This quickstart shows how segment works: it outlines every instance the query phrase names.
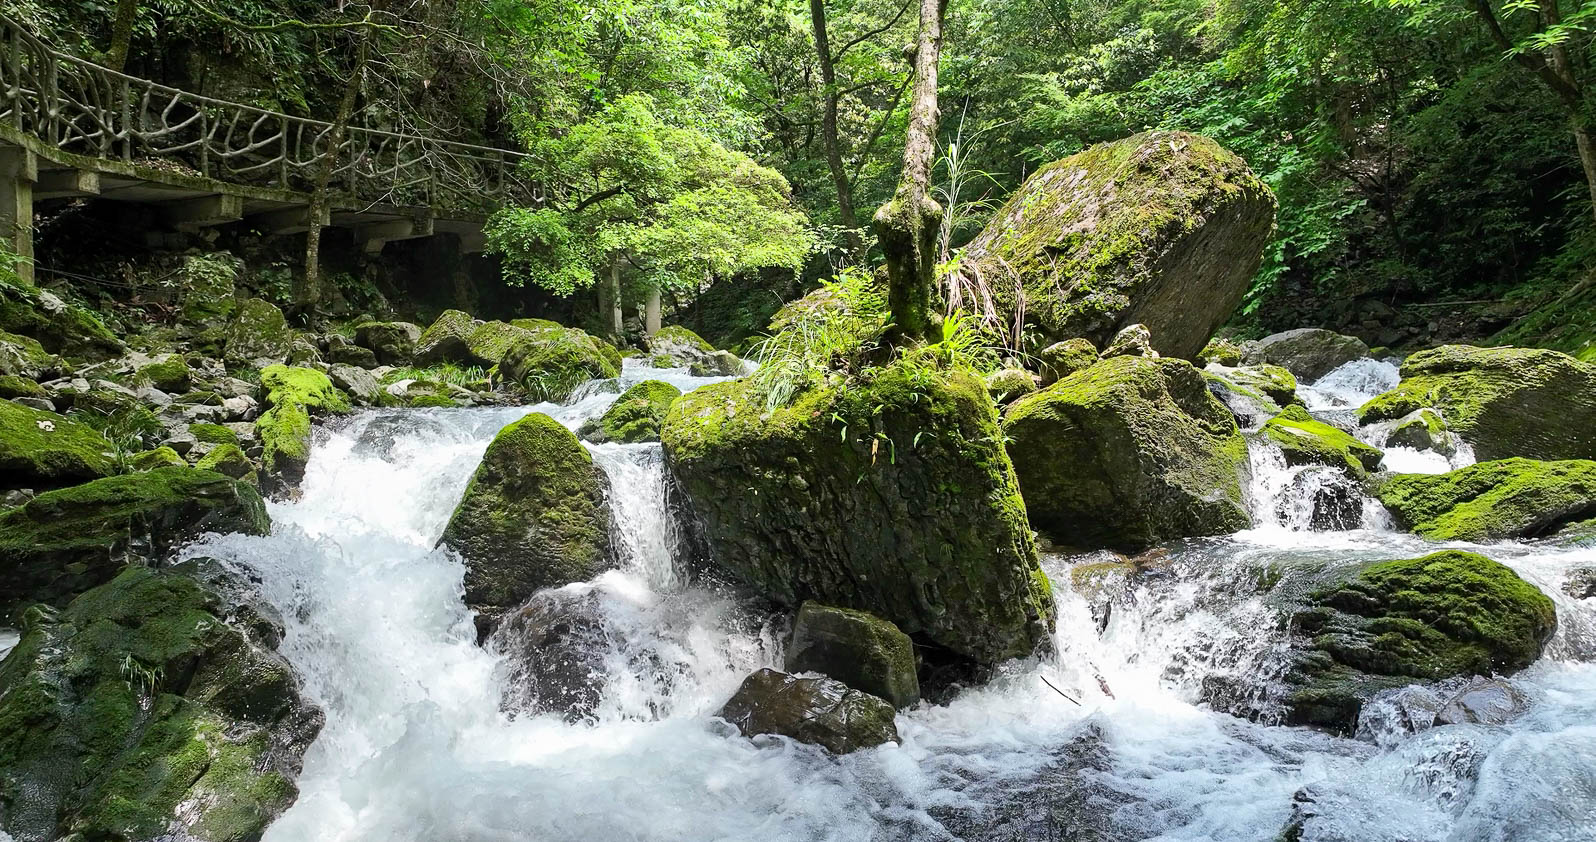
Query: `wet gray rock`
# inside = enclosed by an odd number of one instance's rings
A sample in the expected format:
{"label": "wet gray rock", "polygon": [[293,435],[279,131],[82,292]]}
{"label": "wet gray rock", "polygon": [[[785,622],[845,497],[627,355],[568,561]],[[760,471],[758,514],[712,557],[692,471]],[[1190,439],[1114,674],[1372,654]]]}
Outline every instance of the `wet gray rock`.
{"label": "wet gray rock", "polygon": [[357,327],[355,341],[357,345],[372,350],[378,363],[389,365],[407,365],[415,358],[416,345],[422,334],[422,329],[417,325],[406,322],[368,322]]}
{"label": "wet gray rock", "polygon": [[363,405],[371,405],[379,402],[382,389],[376,377],[363,368],[348,364],[335,363],[328,369],[328,374],[334,385],[353,396],[356,402]]}
{"label": "wet gray rock", "polygon": [[1360,339],[1326,330],[1314,328],[1301,328],[1271,335],[1248,345],[1244,352],[1244,362],[1251,364],[1269,363],[1282,366],[1303,382],[1312,383],[1345,363],[1368,356],[1369,349]]}
{"label": "wet gray rock", "polygon": [[599,590],[577,591],[558,589],[535,593],[522,607],[506,614],[491,636],[490,648],[506,656],[508,667],[505,707],[510,710],[558,713],[573,722],[592,716],[600,700],[605,672],[606,622]]}
{"label": "wet gray rock", "polygon": [[767,668],[751,674],[718,714],[746,736],[777,735],[820,746],[835,754],[842,754],[899,740],[892,704],[880,698],[851,688],[836,680],[822,677],[801,678]]}
{"label": "wet gray rock", "polygon": [[828,606],[807,600],[795,619],[793,638],[786,654],[785,668],[792,673],[817,672],[840,681],[852,688],[883,698],[898,708],[913,705],[920,697],[913,647],[909,637],[889,621],[865,612]]}
{"label": "wet gray rock", "polygon": [[1577,599],[1587,599],[1596,598],[1596,567],[1582,567],[1571,570],[1563,586],[1563,592]]}
{"label": "wet gray rock", "polygon": [[1103,359],[1119,356],[1158,356],[1157,352],[1153,350],[1151,333],[1148,327],[1142,324],[1132,324],[1120,330],[1105,347],[1101,355]]}
{"label": "wet gray rock", "polygon": [[1479,677],[1473,680],[1447,700],[1436,716],[1435,725],[1481,724],[1488,725],[1502,725],[1528,709],[1529,701],[1527,697],[1510,684],[1499,679]]}

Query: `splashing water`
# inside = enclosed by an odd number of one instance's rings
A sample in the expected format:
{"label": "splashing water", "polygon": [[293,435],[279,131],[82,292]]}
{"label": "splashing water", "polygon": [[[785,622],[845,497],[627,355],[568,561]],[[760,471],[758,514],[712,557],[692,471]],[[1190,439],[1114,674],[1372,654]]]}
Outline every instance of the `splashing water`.
{"label": "splashing water", "polygon": [[494,432],[529,411],[546,411],[573,427],[604,410],[623,384],[662,374],[685,389],[708,381],[628,364],[619,384],[594,384],[568,406],[374,411],[320,431],[299,501],[271,505],[272,535],[211,537],[188,551],[248,565],[286,621],[283,649],[327,714],[327,725],[307,755],[298,802],[268,831],[266,842],[432,840],[952,840],[1074,839],[1269,840],[1298,814],[1304,840],[1556,841],[1588,838],[1596,820],[1596,611],[1557,590],[1581,553],[1528,544],[1499,544],[1486,549],[1555,598],[1561,626],[1543,661],[1512,679],[1533,707],[1506,727],[1449,726],[1372,743],[1275,725],[1284,637],[1256,583],[1263,570],[1417,556],[1434,546],[1375,527],[1309,532],[1295,508],[1280,517],[1287,472],[1255,482],[1250,494],[1260,527],[1228,538],[1178,542],[1160,567],[1101,591],[1069,585],[1098,556],[1045,558],[1058,598],[1057,659],[1009,663],[994,680],[936,707],[925,702],[897,717],[902,742],[839,757],[781,739],[744,740],[712,716],[750,670],[780,663],[779,626],[740,596],[689,584],[680,570],[658,445],[603,445],[591,449],[610,480],[620,568],[561,590],[597,603],[604,622],[600,701],[586,722],[506,709],[516,681],[504,655],[476,644],[458,557],[433,546]]}
{"label": "splashing water", "polygon": [[20,634],[14,630],[8,629],[0,629],[0,660],[20,641]]}

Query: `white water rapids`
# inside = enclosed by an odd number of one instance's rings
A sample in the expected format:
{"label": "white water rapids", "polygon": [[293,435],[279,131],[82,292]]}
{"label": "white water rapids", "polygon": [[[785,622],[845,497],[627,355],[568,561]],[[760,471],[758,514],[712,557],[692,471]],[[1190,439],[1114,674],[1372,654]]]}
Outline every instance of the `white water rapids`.
{"label": "white water rapids", "polygon": [[[897,717],[903,741],[839,758],[781,739],[744,740],[713,716],[750,670],[780,663],[781,629],[734,595],[693,587],[677,567],[657,444],[592,448],[611,480],[614,517],[626,558],[621,568],[571,588],[599,591],[613,632],[597,722],[572,724],[555,715],[509,717],[501,708],[508,673],[501,657],[476,645],[472,618],[462,602],[462,562],[434,545],[493,433],[528,411],[546,411],[572,427],[604,410],[614,393],[595,393],[566,407],[372,411],[320,431],[299,501],[273,504],[270,537],[214,536],[189,550],[251,567],[288,627],[282,648],[328,717],[306,759],[297,803],[269,829],[266,842],[721,840],[1272,840],[1289,820],[1298,791],[1315,806],[1302,840],[1361,842],[1569,842],[1596,837],[1596,600],[1582,606],[1559,591],[1567,569],[1592,553],[1526,544],[1493,545],[1483,550],[1517,570],[1556,600],[1561,628],[1545,659],[1511,681],[1531,699],[1531,710],[1505,727],[1453,726],[1359,741],[1237,718],[1197,703],[1202,687],[1229,682],[1267,717],[1267,685],[1281,641],[1264,603],[1240,582],[1269,564],[1308,559],[1341,563],[1421,555],[1434,545],[1375,527],[1312,533],[1288,518],[1258,517],[1263,525],[1230,538],[1183,542],[1170,548],[1169,575],[1138,582],[1117,596],[1106,619],[1071,589],[1070,566],[1097,558],[1045,558],[1059,598],[1056,660],[1011,664],[996,680],[936,706],[924,702]],[[686,389],[708,381],[628,366],[624,381],[664,376]]]}

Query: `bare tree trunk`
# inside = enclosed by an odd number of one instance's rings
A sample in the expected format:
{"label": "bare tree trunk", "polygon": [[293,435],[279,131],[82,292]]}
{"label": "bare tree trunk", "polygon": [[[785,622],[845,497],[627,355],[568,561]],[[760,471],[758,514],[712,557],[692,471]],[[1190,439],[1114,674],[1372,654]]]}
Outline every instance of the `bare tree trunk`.
{"label": "bare tree trunk", "polygon": [[138,7],[138,0],[118,0],[114,17],[111,43],[105,58],[105,65],[111,69],[120,72],[124,70],[129,52],[132,33]]}
{"label": "bare tree trunk", "polygon": [[838,106],[839,94],[836,83],[834,60],[830,50],[828,27],[824,0],[810,0],[811,18],[824,91],[822,123],[822,139],[827,161],[837,198],[840,222],[846,228],[850,251],[856,254],[862,250],[862,244],[858,230],[859,226],[852,200],[850,179],[842,160],[838,124]]}
{"label": "bare tree trunk", "polygon": [[624,313],[620,285],[620,272],[621,256],[617,255],[611,260],[610,273],[604,288],[606,301],[604,303],[608,310],[610,329],[613,339],[619,341],[624,335]]}
{"label": "bare tree trunk", "polygon": [[655,285],[649,292],[645,307],[644,331],[646,337],[651,337],[661,329],[661,290]]}
{"label": "bare tree trunk", "polygon": [[932,293],[935,282],[936,254],[935,241],[944,209],[930,196],[930,181],[936,153],[936,137],[940,114],[938,106],[938,67],[946,0],[920,0],[919,32],[914,57],[915,74],[906,139],[903,171],[894,197],[874,214],[874,227],[886,261],[889,283],[888,295],[895,343],[926,338],[933,324]]}
{"label": "bare tree trunk", "polygon": [[308,210],[304,270],[301,284],[295,295],[295,308],[308,317],[320,300],[320,249],[324,218],[329,218],[329,193],[331,178],[339,163],[350,123],[361,87],[361,82],[369,56],[370,30],[363,29],[359,32],[353,71],[340,100],[339,107],[329,134],[329,147],[321,156]]}

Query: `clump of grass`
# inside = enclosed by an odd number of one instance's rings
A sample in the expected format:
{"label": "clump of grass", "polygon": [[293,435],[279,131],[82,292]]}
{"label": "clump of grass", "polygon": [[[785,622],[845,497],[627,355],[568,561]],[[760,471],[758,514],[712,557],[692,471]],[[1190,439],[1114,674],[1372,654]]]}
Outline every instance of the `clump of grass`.
{"label": "clump of grass", "polygon": [[398,367],[384,375],[380,381],[385,385],[404,380],[420,380],[435,383],[451,385],[472,389],[490,388],[492,384],[492,372],[479,366],[462,366],[451,363],[443,363],[429,367]]}
{"label": "clump of grass", "polygon": [[147,408],[141,405],[127,405],[111,410],[92,408],[74,409],[68,416],[97,430],[113,446],[109,457],[117,473],[130,473],[136,470],[132,459],[158,440],[163,432],[163,427],[159,419]]}

